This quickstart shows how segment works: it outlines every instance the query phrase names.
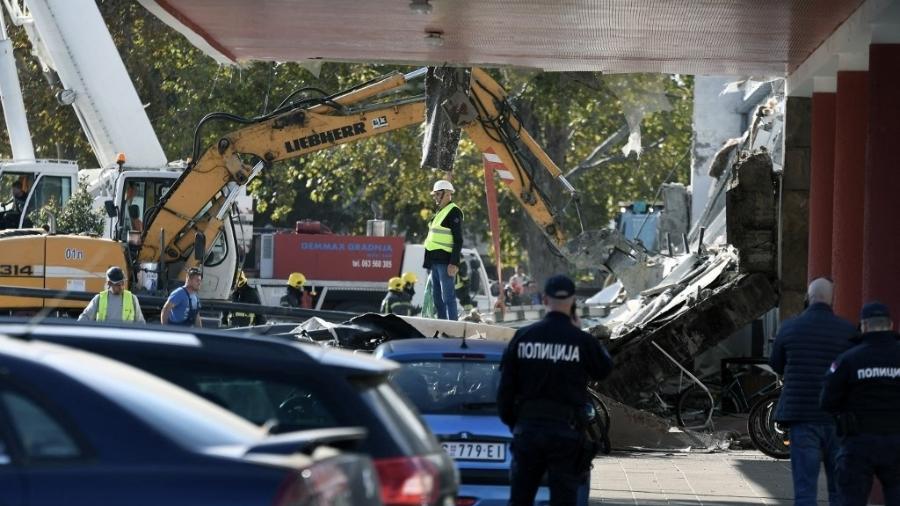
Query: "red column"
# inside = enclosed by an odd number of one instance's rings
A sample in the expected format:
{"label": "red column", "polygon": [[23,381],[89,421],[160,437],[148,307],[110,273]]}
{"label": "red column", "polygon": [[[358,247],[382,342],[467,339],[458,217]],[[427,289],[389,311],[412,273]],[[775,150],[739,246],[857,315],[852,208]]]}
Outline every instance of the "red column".
{"label": "red column", "polygon": [[835,115],[835,93],[825,93],[815,92],[812,97],[811,157],[810,162],[808,276],[808,282],[819,277],[830,276],[832,272],[831,256],[832,246],[833,210]]}
{"label": "red column", "polygon": [[862,302],[862,277],[864,172],[866,142],[868,126],[868,73],[864,71],[839,71],[837,75],[837,88],[835,108],[835,140],[833,200],[832,273],[835,286],[834,308],[836,313],[854,322],[858,320],[858,315]]}
{"label": "red column", "polygon": [[865,171],[865,198],[864,251],[862,296],[864,301],[877,299],[890,306],[896,324],[900,315],[900,225],[900,153],[898,146],[900,139],[900,91],[897,84],[900,80],[900,44],[871,44],[869,51],[869,114],[867,152]]}

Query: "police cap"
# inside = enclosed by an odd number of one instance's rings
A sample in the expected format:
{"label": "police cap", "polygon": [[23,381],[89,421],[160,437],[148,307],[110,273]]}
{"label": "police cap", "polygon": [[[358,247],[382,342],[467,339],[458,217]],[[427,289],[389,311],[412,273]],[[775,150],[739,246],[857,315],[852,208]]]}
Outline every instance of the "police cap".
{"label": "police cap", "polygon": [[549,297],[557,299],[563,299],[571,297],[575,294],[575,285],[572,279],[565,275],[559,274],[551,277],[546,281],[544,289],[544,294]]}
{"label": "police cap", "polygon": [[865,304],[862,308],[860,314],[860,320],[866,320],[866,319],[882,317],[886,318],[890,318],[890,310],[885,304],[875,301]]}

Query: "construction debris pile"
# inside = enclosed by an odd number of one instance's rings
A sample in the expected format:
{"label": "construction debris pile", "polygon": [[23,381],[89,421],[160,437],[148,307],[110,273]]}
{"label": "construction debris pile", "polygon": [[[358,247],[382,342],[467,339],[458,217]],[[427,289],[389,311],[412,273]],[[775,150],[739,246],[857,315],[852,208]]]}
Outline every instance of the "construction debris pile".
{"label": "construction debris pile", "polygon": [[638,292],[629,292],[624,283],[628,298],[590,331],[604,341],[616,358],[616,369],[600,388],[612,398],[635,407],[643,406],[665,381],[682,373],[679,363],[690,369],[694,358],[775,307],[778,299],[776,262],[777,256],[777,200],[780,171],[772,161],[779,158],[782,121],[778,102],[771,102],[758,110],[754,123],[742,138],[729,141],[717,154],[710,165],[710,173],[718,179],[705,212],[685,241],[681,254],[660,255],[650,259],[662,274],[657,283]]}

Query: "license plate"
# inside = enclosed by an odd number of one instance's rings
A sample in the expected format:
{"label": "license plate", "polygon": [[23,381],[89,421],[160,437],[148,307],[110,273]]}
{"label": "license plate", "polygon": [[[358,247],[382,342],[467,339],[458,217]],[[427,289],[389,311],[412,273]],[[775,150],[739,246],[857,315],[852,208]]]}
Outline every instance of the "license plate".
{"label": "license plate", "polygon": [[445,452],[452,458],[462,460],[502,461],[506,459],[506,443],[464,442],[443,442],[442,446]]}

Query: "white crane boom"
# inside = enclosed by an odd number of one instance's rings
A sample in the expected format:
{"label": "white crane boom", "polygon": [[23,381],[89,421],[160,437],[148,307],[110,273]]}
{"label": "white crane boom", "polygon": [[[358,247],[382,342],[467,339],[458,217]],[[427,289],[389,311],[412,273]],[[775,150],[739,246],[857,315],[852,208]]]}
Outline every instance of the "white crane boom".
{"label": "white crane boom", "polygon": [[26,114],[11,41],[7,35],[5,20],[0,12],[0,97],[11,146],[13,160],[34,160],[35,156]]}
{"label": "white crane boom", "polygon": [[2,0],[15,23],[25,28],[37,56],[45,67],[55,70],[64,89],[56,95],[62,104],[71,103],[101,167],[114,166],[118,152],[125,152],[130,167],[157,169],[166,165],[167,159],[94,0]]}

